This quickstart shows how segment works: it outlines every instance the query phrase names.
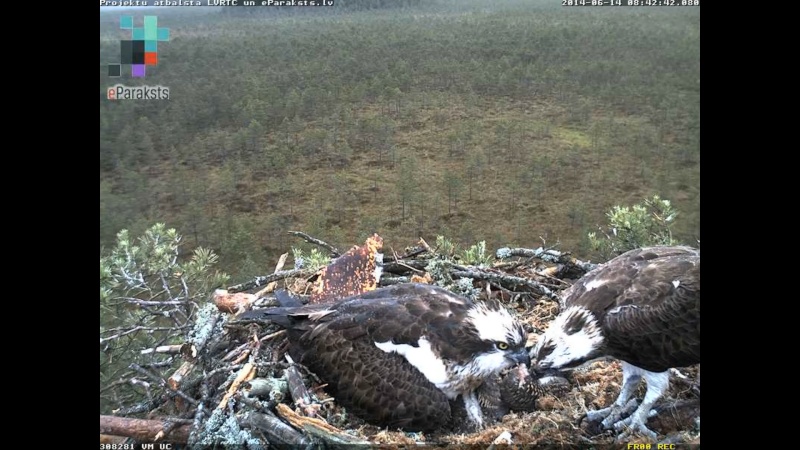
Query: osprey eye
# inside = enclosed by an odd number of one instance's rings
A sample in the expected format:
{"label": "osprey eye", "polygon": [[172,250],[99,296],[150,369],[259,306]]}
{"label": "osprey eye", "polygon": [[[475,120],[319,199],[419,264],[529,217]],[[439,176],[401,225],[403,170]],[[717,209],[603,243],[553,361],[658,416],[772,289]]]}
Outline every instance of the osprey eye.
{"label": "osprey eye", "polygon": [[503,342],[497,342],[496,347],[501,350],[506,350],[510,347],[509,346],[507,343]]}

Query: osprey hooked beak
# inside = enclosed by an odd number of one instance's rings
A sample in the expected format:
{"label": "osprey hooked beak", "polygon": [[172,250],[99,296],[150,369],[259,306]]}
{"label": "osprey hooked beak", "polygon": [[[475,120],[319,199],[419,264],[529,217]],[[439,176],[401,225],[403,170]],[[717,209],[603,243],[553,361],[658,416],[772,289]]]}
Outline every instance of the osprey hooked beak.
{"label": "osprey hooked beak", "polygon": [[530,366],[531,360],[527,350],[525,348],[521,348],[505,356],[507,358],[517,364],[523,364],[526,366]]}

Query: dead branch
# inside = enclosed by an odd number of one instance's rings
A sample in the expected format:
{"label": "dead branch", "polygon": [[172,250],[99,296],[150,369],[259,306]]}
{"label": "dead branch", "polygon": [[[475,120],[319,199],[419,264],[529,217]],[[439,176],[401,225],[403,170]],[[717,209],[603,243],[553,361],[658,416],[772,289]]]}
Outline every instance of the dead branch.
{"label": "dead branch", "polygon": [[121,416],[125,416],[144,413],[151,411],[157,408],[163,401],[152,400],[133,405],[128,407],[122,408],[117,409],[112,411],[113,413]]}
{"label": "dead branch", "polygon": [[279,271],[270,275],[264,276],[259,276],[247,282],[232,286],[226,289],[230,292],[240,292],[259,288],[269,283],[291,277],[305,277],[310,273],[305,269],[290,269],[292,270]]}
{"label": "dead branch", "polygon": [[167,383],[170,387],[170,388],[175,390],[179,388],[184,378],[191,372],[195,365],[194,362],[186,361],[168,378]]}
{"label": "dead branch", "polygon": [[[265,295],[274,291],[278,283],[274,281],[269,283],[268,283],[266,287],[260,291],[255,294],[257,298]],[[286,260],[288,256],[288,253],[283,253],[279,258],[278,262],[276,265],[273,273],[276,273],[282,270],[285,264]]]}
{"label": "dead branch", "polygon": [[236,377],[217,407],[217,409],[221,409],[225,407],[230,399],[235,393],[242,383],[250,380],[255,377],[256,371],[255,366],[251,363],[246,363],[239,371]]}
{"label": "dead branch", "polygon": [[341,255],[341,252],[337,248],[330,244],[319,239],[313,237],[305,233],[297,231],[288,231],[287,234],[293,235],[301,238],[307,242],[317,245],[326,249],[330,252],[332,257],[335,258]]}
{"label": "dead branch", "polygon": [[148,420],[104,415],[100,415],[100,433],[112,435],[129,437],[141,442],[162,442],[185,443],[188,441],[190,426],[189,424],[182,423],[176,426],[168,420]]}
{"label": "dead branch", "polygon": [[176,354],[180,354],[184,345],[164,345],[166,346],[161,346],[153,348],[146,349],[139,351],[143,355],[153,353]]}
{"label": "dead branch", "polygon": [[192,424],[190,430],[188,444],[195,445],[201,434],[198,430],[202,429],[203,420],[207,415],[207,407],[211,393],[209,385],[209,378],[207,377],[200,383],[200,402],[195,410]]}
{"label": "dead branch", "polygon": [[235,358],[244,353],[249,353],[248,347],[252,346],[252,342],[248,340],[247,342],[236,347],[228,352],[225,356],[220,359],[220,361],[229,361]]}
{"label": "dead branch", "polygon": [[393,255],[384,257],[384,261],[385,263],[397,261],[405,259],[413,258],[422,254],[428,252],[429,249],[423,246],[419,245],[411,248],[406,251],[403,255]]}
{"label": "dead branch", "polygon": [[402,259],[389,263],[384,263],[383,267],[383,271],[387,273],[391,273],[399,275],[406,275],[413,272],[423,272],[429,262],[425,260],[406,259]]}
{"label": "dead branch", "polygon": [[273,408],[277,404],[273,400],[267,399],[263,401],[256,397],[251,394],[249,395],[251,396],[245,395],[238,397],[238,402],[251,408],[251,410],[262,411],[267,411]]}
{"label": "dead branch", "polygon": [[292,428],[270,413],[253,412],[249,412],[244,414],[241,420],[242,424],[261,431],[265,434],[268,441],[273,444],[278,444],[302,447],[310,446],[314,444],[313,440]]}
{"label": "dead branch", "polygon": [[585,272],[587,272],[597,267],[597,264],[582,261],[572,257],[566,252],[562,252],[552,249],[545,249],[541,247],[536,249],[516,248],[509,248],[501,248],[496,251],[496,257],[502,259],[517,256],[538,258],[546,262],[567,264],[574,266]]}
{"label": "dead branch", "polygon": [[180,390],[174,388],[167,383],[164,379],[157,375],[153,373],[134,363],[129,365],[129,369],[130,368],[146,376],[157,383],[158,385],[171,391],[180,397],[187,401],[193,405],[197,405],[197,401]]}
{"label": "dead branch", "polygon": [[421,237],[420,237],[419,241],[419,245],[424,248],[429,253],[433,253],[433,252],[428,243]]}
{"label": "dead branch", "polygon": [[269,378],[255,378],[243,384],[244,386],[244,391],[249,396],[267,397],[272,392],[285,390],[286,388],[285,382],[281,379]]}
{"label": "dead branch", "polygon": [[286,330],[280,330],[273,333],[268,334],[258,340],[261,342],[264,342],[283,335],[286,334]]}
{"label": "dead branch", "polygon": [[205,381],[209,379],[213,376],[219,373],[229,373],[235,370],[240,370],[245,364],[230,364],[232,365],[227,365],[219,367],[207,373],[205,377]]}
{"label": "dead branch", "polygon": [[406,276],[402,276],[394,277],[382,276],[380,282],[380,286],[387,286],[395,284],[407,283],[410,282],[410,278]]}
{"label": "dead branch", "polygon": [[[108,337],[104,338],[100,338],[100,344],[107,342],[138,331],[147,330],[151,330],[147,327],[141,326],[137,326],[130,329]],[[173,331],[173,328],[161,328],[164,330]]]}
{"label": "dead branch", "polygon": [[[233,359],[237,357],[243,353],[247,348],[253,345],[253,341],[248,341],[236,347],[229,351],[225,356],[221,358],[221,361],[228,361]],[[286,330],[280,330],[273,333],[268,334],[258,339],[262,343],[267,341],[286,334]],[[234,324],[229,324],[232,326]]]}
{"label": "dead branch", "polygon": [[193,303],[193,300],[166,300],[162,301],[150,300],[143,300],[135,298],[123,297],[118,298],[128,303],[133,304],[140,306],[165,306],[169,305],[172,306],[183,305]]}
{"label": "dead branch", "polygon": [[296,406],[303,411],[304,414],[310,417],[315,417],[320,405],[313,403],[311,395],[303,382],[303,380],[296,367],[291,357],[287,353],[286,358],[290,365],[286,370],[286,376],[290,394]]}
{"label": "dead branch", "polygon": [[231,293],[223,289],[217,289],[213,295],[213,301],[219,311],[232,314],[242,312],[250,308],[251,305],[255,302],[258,297],[255,295],[241,292]]}
{"label": "dead branch", "polygon": [[[196,365],[196,357],[205,347],[210,337],[210,335],[201,341],[196,342],[188,348],[183,348],[183,355],[187,358],[177,370],[170,375],[165,384],[170,389],[176,392],[180,392],[180,388],[183,381],[192,371]],[[210,319],[209,325],[212,329],[216,326],[216,322],[220,319],[221,314],[215,314]],[[198,401],[191,399],[190,403],[196,405]],[[183,409],[182,405],[178,402],[177,406],[181,409]],[[220,338],[217,335],[216,339]]]}
{"label": "dead branch", "polygon": [[571,284],[559,278],[565,272],[566,266],[562,264],[558,264],[558,265],[550,267],[545,268],[541,270],[535,271],[536,275],[546,278],[556,284],[561,285],[566,288],[570,286]]}
{"label": "dead branch", "polygon": [[348,434],[320,419],[302,416],[296,413],[290,408],[284,404],[277,404],[276,410],[280,416],[286,420],[294,427],[334,445],[351,444],[369,444],[369,442]]}
{"label": "dead branch", "polygon": [[511,289],[517,286],[525,286],[531,289],[535,292],[541,295],[554,300],[558,300],[558,296],[548,288],[534,280],[510,275],[504,275],[499,273],[489,272],[474,268],[463,268],[462,270],[456,269],[450,271],[451,275],[455,277],[470,278],[489,281]]}

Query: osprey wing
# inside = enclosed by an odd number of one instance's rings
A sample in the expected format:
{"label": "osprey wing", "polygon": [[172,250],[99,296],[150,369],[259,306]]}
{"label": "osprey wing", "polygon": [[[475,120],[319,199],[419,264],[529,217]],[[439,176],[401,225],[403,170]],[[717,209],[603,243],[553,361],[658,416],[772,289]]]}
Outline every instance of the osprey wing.
{"label": "osprey wing", "polygon": [[446,396],[402,356],[396,353],[385,353],[367,339],[351,339],[339,330],[322,326],[317,333],[307,333],[297,345],[292,345],[291,351],[293,356],[328,383],[328,391],[349,411],[369,422],[381,426],[402,428],[409,431],[437,429],[447,423],[450,417],[450,407]]}
{"label": "osprey wing", "polygon": [[573,286],[565,297],[565,304],[582,306],[592,311],[601,323],[609,354],[644,369],[659,372],[672,367],[680,367],[698,363],[700,359],[700,258],[699,251],[686,247],[652,247],[633,250],[614,259],[589,274]]}
{"label": "osprey wing", "polygon": [[[367,339],[372,343],[390,342],[394,344],[405,344],[417,346],[421,337],[426,336],[428,340],[449,341],[448,336],[444,336],[455,328],[453,324],[462,322],[469,307],[473,305],[468,299],[457,296],[442,288],[423,284],[402,284],[380,289],[346,299],[337,305],[333,314],[320,318],[319,322],[327,329],[341,333],[345,339],[354,340],[361,338]],[[433,335],[442,338],[437,340]]]}
{"label": "osprey wing", "polygon": [[450,418],[450,407],[446,396],[401,354],[381,350],[376,344],[390,342],[396,345],[418,346],[422,336],[430,337],[435,331],[437,320],[454,317],[468,302],[441,289],[423,285],[398,285],[350,297],[324,310],[305,311],[307,319],[303,327],[309,329],[292,342],[291,353],[294,358],[304,364],[329,384],[330,390],[340,404],[371,423],[408,430],[432,430],[444,425]]}
{"label": "osprey wing", "polygon": [[371,423],[413,431],[436,429],[450,421],[450,406],[447,396],[401,354],[380,349],[377,344],[419,347],[421,338],[426,339],[433,355],[452,359],[454,336],[459,331],[472,302],[435,286],[420,284],[402,284],[379,289],[345,298],[335,303],[264,309],[241,314],[238,320],[269,320],[287,329],[290,343],[289,351],[294,360],[306,366],[328,384],[327,390],[349,411]]}
{"label": "osprey wing", "polygon": [[626,305],[655,305],[664,300],[666,295],[673,286],[673,282],[690,270],[696,269],[695,280],[685,280],[697,284],[696,289],[699,290],[699,251],[689,247],[663,247],[636,248],[611,260],[588,273],[563,292],[561,299],[561,310],[573,306],[581,306],[591,310],[599,319],[611,308]]}

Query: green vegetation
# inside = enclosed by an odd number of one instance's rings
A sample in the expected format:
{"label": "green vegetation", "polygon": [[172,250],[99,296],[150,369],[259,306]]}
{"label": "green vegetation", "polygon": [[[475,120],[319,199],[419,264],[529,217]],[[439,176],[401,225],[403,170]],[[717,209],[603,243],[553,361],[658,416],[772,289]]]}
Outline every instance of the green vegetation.
{"label": "green vegetation", "polygon": [[490,267],[494,259],[491,253],[487,254],[486,249],[486,241],[481,241],[476,244],[469,247],[462,252],[462,259],[466,264],[481,267]]}
{"label": "green vegetation", "polygon": [[[129,364],[148,364],[152,371],[171,366],[157,363],[168,360],[168,356],[141,355],[137,349],[184,343],[200,303],[209,297],[212,289],[222,286],[228,281],[228,276],[214,269],[218,259],[214,252],[203,248],[197,248],[188,255],[182,252],[182,237],[173,229],[168,229],[162,224],[155,224],[137,239],[132,238],[127,229],[119,232],[114,246],[100,258],[100,383],[105,389],[101,390],[100,401],[101,413],[107,413],[115,407],[137,403],[147,392],[146,383],[111,383],[124,378],[123,373],[132,373]],[[192,334],[196,336],[200,331],[194,330]]]}
{"label": "green vegetation", "polygon": [[481,241],[463,250],[459,249],[459,244],[448,238],[439,234],[436,238],[434,252],[440,259],[444,259],[449,261],[458,260],[464,264],[485,267],[490,266],[494,259],[491,253],[487,254],[486,249],[486,241]]}
{"label": "green vegetation", "polygon": [[[324,8],[158,8],[159,25],[170,27],[170,41],[159,45],[159,64],[142,79],[108,79],[105,65],[119,59],[118,11],[100,10],[100,244],[110,248],[122,228],[141,235],[152,223],[164,222],[183,231],[188,245],[215,249],[220,267],[238,280],[271,271],[277,256],[299,243],[285,232],[300,229],[344,249],[377,231],[394,249],[442,234],[464,244],[485,241],[487,247],[539,245],[541,237],[585,258],[596,257],[586,238],[613,205],[631,204],[658,191],[683,213],[672,229],[676,240],[691,243],[699,234],[700,8],[565,8],[552,1],[405,1],[392,9],[367,8],[389,4],[353,1]],[[104,90],[115,83],[169,86],[169,101],[107,101]]]}
{"label": "green vegetation", "polygon": [[302,264],[302,267],[310,271],[315,271],[326,266],[331,262],[331,258],[325,255],[317,248],[312,248],[305,256],[302,249],[296,247],[292,249],[293,258],[296,265]]}
{"label": "green vegetation", "polygon": [[672,228],[678,213],[672,206],[670,201],[655,195],[649,199],[645,199],[643,204],[637,204],[632,207],[614,206],[607,214],[609,224],[607,230],[598,228],[603,237],[598,237],[596,232],[589,233],[588,237],[592,249],[598,251],[605,261],[632,249],[649,246],[660,245],[678,245],[673,239]]}

